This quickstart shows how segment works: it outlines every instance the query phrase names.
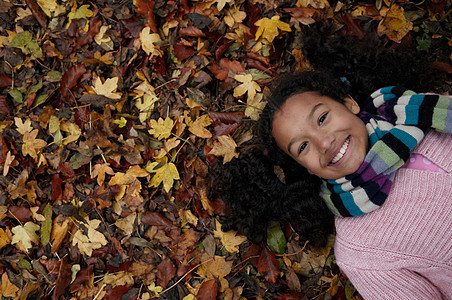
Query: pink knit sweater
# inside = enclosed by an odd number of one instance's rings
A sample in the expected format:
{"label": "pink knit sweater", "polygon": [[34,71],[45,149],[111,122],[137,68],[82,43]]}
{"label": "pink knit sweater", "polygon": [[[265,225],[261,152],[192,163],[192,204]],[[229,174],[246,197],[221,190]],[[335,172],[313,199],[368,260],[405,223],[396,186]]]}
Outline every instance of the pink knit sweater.
{"label": "pink knit sweater", "polygon": [[449,173],[429,172],[430,171],[402,168],[397,172],[394,184],[388,198],[382,207],[375,211],[360,217],[336,218],[336,237],[335,252],[337,263],[365,299],[452,299],[452,135],[430,131],[414,151],[424,156]]}

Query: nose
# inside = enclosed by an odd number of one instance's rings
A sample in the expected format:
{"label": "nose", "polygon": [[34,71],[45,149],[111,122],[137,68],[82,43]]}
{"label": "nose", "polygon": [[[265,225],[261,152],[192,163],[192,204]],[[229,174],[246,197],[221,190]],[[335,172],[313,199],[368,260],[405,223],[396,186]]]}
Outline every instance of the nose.
{"label": "nose", "polygon": [[322,155],[323,154],[328,152],[328,151],[332,146],[335,139],[333,135],[329,133],[319,132],[317,132],[313,137],[313,141]]}

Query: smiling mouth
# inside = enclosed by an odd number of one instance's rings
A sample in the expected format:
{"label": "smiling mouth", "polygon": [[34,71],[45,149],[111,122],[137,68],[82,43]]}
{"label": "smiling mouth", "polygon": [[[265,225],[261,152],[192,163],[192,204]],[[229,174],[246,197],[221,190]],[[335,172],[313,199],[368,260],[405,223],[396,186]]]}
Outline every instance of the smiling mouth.
{"label": "smiling mouth", "polygon": [[331,161],[329,164],[329,166],[334,165],[343,157],[349,146],[350,142],[350,138],[348,137],[342,146],[340,150]]}

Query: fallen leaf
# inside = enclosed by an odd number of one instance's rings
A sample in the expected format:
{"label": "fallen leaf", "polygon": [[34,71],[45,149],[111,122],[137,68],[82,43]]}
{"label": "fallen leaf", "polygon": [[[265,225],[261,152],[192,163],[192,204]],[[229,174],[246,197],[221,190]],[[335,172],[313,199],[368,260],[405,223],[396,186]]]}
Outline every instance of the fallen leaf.
{"label": "fallen leaf", "polygon": [[122,94],[121,93],[117,93],[116,90],[118,86],[118,77],[117,77],[106,79],[104,83],[102,83],[101,78],[97,77],[93,88],[94,92],[98,95],[102,95],[108,98],[113,99],[120,99]]}
{"label": "fallen leaf", "polygon": [[105,174],[114,175],[114,172],[109,163],[104,163],[102,164],[96,164],[93,169],[91,176],[91,178],[96,178],[97,176],[97,183],[100,185],[102,185],[105,179]]}
{"label": "fallen leaf", "polygon": [[273,284],[277,282],[276,281],[280,273],[278,266],[278,262],[274,253],[270,251],[267,247],[263,247],[262,251],[258,260],[258,270],[261,275],[269,282]]}
{"label": "fallen leaf", "polygon": [[277,15],[276,15],[269,19],[265,17],[255,22],[255,25],[259,27],[256,33],[255,38],[256,42],[261,36],[264,38],[270,43],[274,42],[273,41],[278,35],[279,34],[278,29],[289,32],[291,31],[290,25],[279,20],[281,16]]}
{"label": "fallen leaf", "polygon": [[386,12],[386,14],[382,8],[382,14],[384,17],[380,22],[378,26],[378,36],[387,35],[388,38],[398,43],[400,43],[402,39],[409,31],[413,29],[413,23],[408,21],[405,16],[403,7],[393,4]]}
{"label": "fallen leaf", "polygon": [[20,134],[24,135],[24,134],[32,131],[33,129],[33,127],[31,125],[31,121],[30,119],[26,119],[24,123],[21,118],[16,117],[14,118],[15,122],[16,127],[17,125],[17,130]]}
{"label": "fallen leaf", "polygon": [[[86,236],[81,228],[77,230],[72,239],[72,244],[73,246],[77,245],[79,249],[81,254],[84,254],[91,257],[93,250],[98,249],[107,244],[107,241],[104,235],[100,232],[96,230],[99,226],[102,220],[94,219],[92,220],[87,220],[87,232]],[[84,223],[79,223],[79,226],[85,226]]]}
{"label": "fallen leaf", "polygon": [[261,89],[259,85],[254,81],[253,82],[253,77],[251,74],[241,75],[234,75],[234,79],[240,82],[242,82],[243,83],[234,88],[234,91],[233,96],[235,97],[239,97],[247,93],[249,99],[250,98],[254,98],[256,95],[256,91],[261,91]]}
{"label": "fallen leaf", "polygon": [[146,166],[146,170],[150,173],[155,173],[150,182],[150,186],[157,187],[162,183],[165,191],[169,192],[173,185],[174,181],[180,179],[178,171],[175,165],[171,162],[168,163],[166,156],[160,161],[152,162]]}
{"label": "fallen leaf", "polygon": [[226,250],[231,253],[238,252],[239,250],[238,246],[247,240],[245,236],[241,235],[237,235],[237,232],[233,231],[231,231],[223,232],[221,229],[221,225],[218,220],[215,220],[216,228],[214,232],[214,237],[219,238]]}
{"label": "fallen leaf", "polygon": [[7,273],[8,272],[4,272],[1,278],[1,296],[8,297],[16,298],[20,289],[10,281],[8,276]]}
{"label": "fallen leaf", "polygon": [[250,118],[254,120],[258,120],[260,115],[262,111],[266,105],[266,101],[263,101],[263,95],[264,94],[260,93],[256,95],[256,96],[252,98],[248,97],[247,102],[247,106],[245,110],[245,115],[250,117]]}
{"label": "fallen leaf", "polygon": [[237,145],[233,139],[228,135],[227,136],[223,135],[218,137],[218,142],[215,142],[214,146],[212,149],[209,153],[210,154],[218,156],[224,156],[223,163],[224,164],[230,161],[235,157],[237,158],[240,154],[235,151]]}
{"label": "fallen leaf", "polygon": [[135,212],[124,218],[120,219],[118,219],[115,223],[115,224],[119,229],[123,230],[126,235],[126,236],[130,236],[133,233],[135,220],[137,215],[136,214]]}
{"label": "fallen leaf", "polygon": [[38,151],[42,148],[46,146],[47,144],[44,140],[36,138],[38,134],[38,129],[35,129],[30,132],[25,132],[23,136],[23,139],[22,152],[24,156],[28,154],[29,155],[36,160],[37,160],[38,156]]}
{"label": "fallen leaf", "polygon": [[174,122],[171,118],[167,117],[164,120],[161,118],[158,119],[158,121],[152,119],[150,122],[151,129],[148,132],[158,139],[160,139],[159,140],[168,138],[171,134],[171,132],[174,126]]}
{"label": "fallen leaf", "polygon": [[142,31],[140,33],[140,38],[141,46],[143,50],[147,55],[156,56],[162,56],[163,54],[160,50],[159,46],[157,46],[154,44],[161,41],[159,34],[155,33],[151,33],[151,29],[148,27],[144,27]]}
{"label": "fallen leaf", "polygon": [[36,233],[36,231],[40,229],[40,226],[32,222],[28,222],[23,225],[24,226],[20,225],[16,226],[17,227],[12,228],[12,233],[14,234],[12,239],[11,244],[16,244],[20,242],[28,253],[28,249],[32,247],[32,242],[35,243],[39,243],[39,237]]}

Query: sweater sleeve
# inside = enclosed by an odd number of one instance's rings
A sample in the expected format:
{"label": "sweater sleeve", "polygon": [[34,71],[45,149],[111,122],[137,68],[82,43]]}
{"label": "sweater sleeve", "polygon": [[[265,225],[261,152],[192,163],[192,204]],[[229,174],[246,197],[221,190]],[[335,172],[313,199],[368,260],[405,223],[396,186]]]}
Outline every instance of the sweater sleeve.
{"label": "sweater sleeve", "polygon": [[391,300],[396,299],[401,300],[432,299],[430,300],[441,299],[445,299],[441,292],[426,278],[415,272],[405,269],[385,271],[366,270],[353,268],[349,268],[345,266],[339,266],[350,279],[352,283],[361,295],[366,299],[372,299]]}

